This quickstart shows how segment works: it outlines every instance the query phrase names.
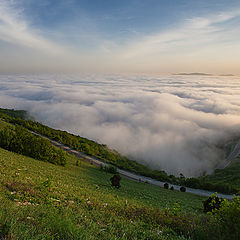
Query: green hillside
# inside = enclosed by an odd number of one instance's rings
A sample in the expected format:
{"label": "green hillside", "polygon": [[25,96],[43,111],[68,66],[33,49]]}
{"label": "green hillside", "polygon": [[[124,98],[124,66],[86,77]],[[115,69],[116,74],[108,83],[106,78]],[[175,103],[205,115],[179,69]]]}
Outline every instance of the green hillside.
{"label": "green hillside", "polygon": [[38,122],[30,120],[25,120],[21,118],[13,117],[15,110],[11,110],[5,111],[7,109],[4,109],[5,113],[0,113],[0,117],[6,121],[14,124],[19,125],[25,128],[43,135],[60,142],[72,148],[85,153],[96,157],[103,160],[104,162],[109,163],[118,167],[122,169],[125,169],[138,174],[156,179],[161,181],[165,181],[173,184],[182,185],[193,188],[202,189],[224,193],[233,194],[239,193],[240,189],[240,184],[237,182],[233,183],[230,178],[226,178],[225,181],[215,181],[211,176],[196,178],[186,178],[181,176],[179,177],[171,175],[167,175],[166,171],[160,170],[153,170],[148,167],[143,165],[120,154],[114,150],[108,148],[107,146],[85,138],[71,134],[65,131],[57,130],[44,125]]}
{"label": "green hillside", "polygon": [[140,183],[125,179],[121,179],[121,189],[112,188],[109,179],[112,175],[101,170],[83,161],[80,162],[80,166],[76,166],[76,158],[67,154],[67,165],[63,167],[40,161],[0,149],[0,237],[4,239],[102,239],[163,239],[229,239],[220,234],[217,222],[209,215],[202,214],[202,202],[206,198],[191,194],[168,190],[144,183]]}
{"label": "green hillside", "polygon": [[231,183],[240,193],[240,156],[239,156],[233,160],[230,165],[223,169],[216,169],[212,175],[207,175],[209,176],[204,177],[205,180],[213,183],[214,184],[229,184]]}
{"label": "green hillside", "polygon": [[165,171],[152,170],[146,166],[140,164],[133,160],[127,158],[116,151],[108,148],[106,145],[97,143],[97,142],[78,136],[69,133],[65,131],[57,130],[44,125],[38,122],[30,120],[25,120],[21,118],[17,118],[12,116],[11,112],[15,112],[15,110],[9,110],[8,114],[0,112],[0,118],[4,119],[7,122],[22,126],[23,127],[30,130],[43,135],[60,142],[72,148],[85,153],[96,157],[108,163],[110,163],[120,168],[129,170],[138,174],[141,174],[145,176],[152,177],[163,181],[172,180],[168,176]]}
{"label": "green hillside", "polygon": [[[171,216],[177,200],[183,211],[190,213],[196,213],[187,216],[185,221],[189,221],[201,212],[202,205],[201,201],[205,198],[185,193],[170,191],[142,183],[137,183],[123,178],[120,190],[112,188],[109,180],[111,174],[101,171],[86,163],[82,162],[80,166],[75,166],[76,159],[72,156],[68,156],[68,163],[66,167],[57,166],[52,164],[39,161],[0,149],[0,161],[1,167],[0,182],[1,196],[0,225],[5,236],[10,236],[14,239],[44,239],[64,239],[119,239],[163,239],[167,236],[171,239],[184,239],[177,236],[174,230],[175,227],[177,232],[186,230],[177,228],[184,227]],[[171,208],[165,212],[159,209]],[[167,218],[166,221],[159,216],[163,215]],[[162,225],[158,224],[162,221]]]}
{"label": "green hillside", "polygon": [[[144,239],[149,240],[162,239],[178,240],[193,239],[239,239],[240,209],[240,197],[231,203],[224,202],[223,210],[211,215],[203,213],[203,202],[207,198],[187,193],[168,190],[145,183],[136,182],[123,178],[120,189],[113,188],[110,183],[111,174],[89,164],[83,159],[79,159],[66,153],[66,166],[55,165],[47,161],[41,161],[15,153],[0,148],[0,239],[84,239],[88,240],[95,239],[127,239],[131,240]],[[8,129],[17,130],[11,124],[0,121],[0,129]]]}

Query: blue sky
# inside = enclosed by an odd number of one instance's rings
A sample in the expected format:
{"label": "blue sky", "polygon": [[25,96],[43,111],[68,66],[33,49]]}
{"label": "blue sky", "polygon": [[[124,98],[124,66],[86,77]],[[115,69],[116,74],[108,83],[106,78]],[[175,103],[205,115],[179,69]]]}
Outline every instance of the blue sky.
{"label": "blue sky", "polygon": [[225,73],[229,72],[238,73],[240,49],[240,32],[239,28],[240,14],[240,2],[235,0],[214,0],[210,1],[190,0],[88,0],[0,0],[0,64],[0,72],[38,72],[59,71],[74,72],[78,71],[97,72],[136,72],[161,73],[182,71],[186,72],[193,71],[221,72]]}

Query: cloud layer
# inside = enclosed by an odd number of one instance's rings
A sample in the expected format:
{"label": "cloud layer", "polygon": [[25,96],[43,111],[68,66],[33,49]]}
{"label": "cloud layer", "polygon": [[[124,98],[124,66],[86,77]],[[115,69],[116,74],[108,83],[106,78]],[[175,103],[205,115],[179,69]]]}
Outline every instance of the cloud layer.
{"label": "cloud layer", "polygon": [[238,77],[194,76],[162,76],[90,75],[0,75],[0,107],[27,109],[38,120],[50,126],[66,130],[101,142],[138,161],[148,165],[153,168],[162,169],[175,174],[183,173],[188,176],[198,175],[205,171],[209,172],[224,158],[223,152],[219,149],[219,145],[240,134],[240,105],[239,101],[240,89]]}

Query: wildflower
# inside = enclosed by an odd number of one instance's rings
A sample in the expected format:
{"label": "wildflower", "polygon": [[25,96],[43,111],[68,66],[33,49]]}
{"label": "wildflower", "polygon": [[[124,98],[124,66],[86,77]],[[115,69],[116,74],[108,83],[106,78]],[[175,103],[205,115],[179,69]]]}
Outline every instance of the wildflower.
{"label": "wildflower", "polygon": [[107,207],[108,204],[107,203],[103,203],[103,206],[104,208]]}

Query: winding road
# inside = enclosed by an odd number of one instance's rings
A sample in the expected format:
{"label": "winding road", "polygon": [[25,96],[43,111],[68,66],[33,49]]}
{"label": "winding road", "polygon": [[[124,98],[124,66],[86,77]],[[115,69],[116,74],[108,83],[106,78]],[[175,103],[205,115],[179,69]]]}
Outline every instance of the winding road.
{"label": "winding road", "polygon": [[[45,138],[49,139],[54,146],[61,148],[67,152],[74,155],[79,158],[80,158],[84,157],[88,162],[93,164],[96,166],[101,166],[99,165],[107,166],[108,164],[104,162],[99,159],[92,156],[90,156],[82,152],[77,151],[63,144],[45,137]],[[135,181],[142,182],[143,182],[161,187],[163,187],[166,182],[162,182],[151,178],[140,175],[135,174],[131,172],[117,168],[117,170],[120,174],[122,176]],[[208,197],[215,193],[215,192],[205,190],[197,189],[190,188],[186,187],[186,192],[194,194]],[[227,199],[232,199],[234,195],[229,195],[225,194],[217,193],[218,196]],[[180,190],[180,186],[169,183],[169,187],[173,186],[175,190],[181,191]]]}
{"label": "winding road", "polygon": [[[108,166],[108,164],[97,158],[92,156],[90,156],[82,152],[73,149],[59,142],[53,140],[47,137],[37,133],[29,130],[32,134],[37,135],[49,140],[53,145],[57,147],[62,149],[70,154],[72,154],[79,158],[83,158],[84,157],[88,162],[97,166],[103,165],[104,166]],[[166,182],[162,182],[151,178],[140,175],[135,174],[131,172],[117,168],[117,170],[120,174],[122,176],[135,181],[142,182],[154,185],[161,187],[163,187]],[[239,140],[232,151],[224,162],[225,167],[229,165],[232,159],[240,155],[240,140]],[[190,188],[186,187],[186,192],[194,194],[208,197],[215,193],[215,192],[205,190],[197,189]],[[229,195],[225,194],[217,193],[218,196],[227,199],[232,199],[234,195]],[[176,190],[180,191],[180,186],[169,183],[169,187],[173,186],[175,191]],[[0,120],[4,121],[5,120],[1,119]]]}

